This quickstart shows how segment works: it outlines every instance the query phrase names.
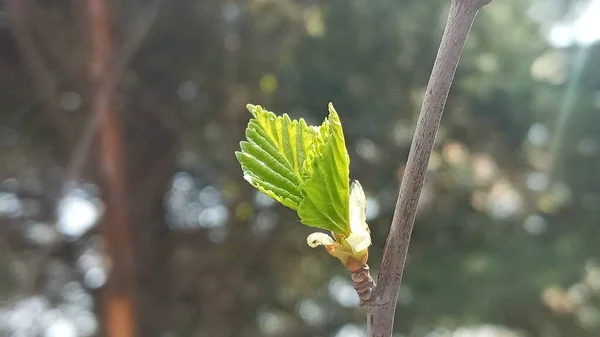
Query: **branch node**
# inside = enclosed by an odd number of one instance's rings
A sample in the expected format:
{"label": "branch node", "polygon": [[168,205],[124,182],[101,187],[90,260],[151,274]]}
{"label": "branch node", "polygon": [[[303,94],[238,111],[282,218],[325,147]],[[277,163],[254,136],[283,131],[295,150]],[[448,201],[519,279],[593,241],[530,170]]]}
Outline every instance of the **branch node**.
{"label": "branch node", "polygon": [[365,264],[358,270],[354,272],[351,272],[351,278],[353,282],[355,289],[357,292],[362,305],[365,302],[370,300],[373,292],[373,288],[375,287],[375,283],[370,273],[369,265]]}

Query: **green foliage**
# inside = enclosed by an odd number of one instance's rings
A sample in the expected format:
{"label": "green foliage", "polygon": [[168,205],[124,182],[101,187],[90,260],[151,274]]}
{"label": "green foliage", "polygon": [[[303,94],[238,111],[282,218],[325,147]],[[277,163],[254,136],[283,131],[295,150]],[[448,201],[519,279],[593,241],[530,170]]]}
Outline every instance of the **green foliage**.
{"label": "green foliage", "polygon": [[[350,1],[247,1],[228,5],[207,1],[178,1],[162,12],[129,69],[136,79],[122,81],[117,99],[127,106],[126,118],[130,204],[134,226],[140,258],[135,261],[147,281],[140,294],[147,303],[139,314],[140,335],[173,333],[184,337],[200,333],[211,337],[263,336],[269,333],[256,318],[267,314],[284,321],[285,335],[306,337],[333,336],[346,324],[364,324],[364,317],[319,290],[341,275],[334,259],[326,259],[298,244],[308,234],[305,226],[288,226],[283,234],[265,229],[274,222],[286,224],[295,216],[282,207],[250,209],[248,203],[227,203],[228,221],[218,228],[162,234],[173,215],[196,227],[199,209],[196,186],[189,190],[190,201],[174,209],[160,203],[182,195],[162,194],[176,170],[197,174],[198,180],[229,195],[244,183],[238,170],[218,170],[237,163],[230,154],[239,149],[239,134],[218,131],[245,129],[248,119],[224,118],[221,112],[242,96],[261,99],[278,111],[298,110],[320,126],[329,100],[341,111],[347,147],[356,149],[351,173],[367,186],[372,203],[369,220],[374,247],[368,250],[372,268],[376,268],[389,230],[402,169],[409,150],[417,114],[441,36],[444,17],[450,1]],[[493,324],[520,331],[522,336],[600,337],[596,314],[600,308],[598,287],[600,238],[600,155],[600,120],[598,91],[600,44],[593,45],[572,115],[566,124],[556,188],[547,175],[544,191],[531,190],[525,182],[546,173],[549,144],[532,143],[529,131],[552,138],[577,46],[560,49],[548,47],[544,31],[553,27],[552,15],[566,13],[555,4],[568,1],[532,0],[494,1],[478,14],[463,53],[438,136],[406,265],[394,335],[419,336],[457,329],[468,325]],[[62,174],[49,174],[69,158],[85,115],[53,106],[52,111],[68,120],[46,116],[32,88],[32,75],[16,53],[18,39],[6,39],[6,30],[0,49],[0,100],[3,104],[0,135],[2,191],[12,193],[17,178],[24,211],[34,198],[42,213],[26,211],[18,218],[0,215],[5,243],[0,284],[22,277],[7,269],[17,261],[37,260],[47,255],[48,245],[29,241],[30,224],[51,223],[57,189],[66,183]],[[63,88],[79,87],[78,67],[88,62],[83,43],[73,43],[73,38],[85,38],[68,7],[55,2],[29,2],[26,13],[48,71]],[[139,1],[112,1],[122,33],[142,9]],[[318,325],[303,319],[296,309],[307,301],[328,312]],[[184,78],[198,86],[194,100],[171,98]],[[521,200],[518,216],[497,219],[493,209],[516,201]],[[59,249],[49,262],[75,268],[71,250]],[[4,303],[14,302],[19,296],[17,284],[2,291]],[[223,48],[223,27],[233,39],[237,48]],[[233,315],[230,306],[213,304],[224,293],[235,305]],[[351,223],[363,215],[350,197]],[[36,296],[47,294],[45,282],[34,282]],[[235,198],[251,201],[251,190],[243,188]],[[316,23],[325,28],[319,36],[306,28]],[[266,89],[259,85],[263,77],[277,84]],[[70,282],[70,278],[52,276],[47,282]],[[215,243],[212,235],[227,233],[226,240]],[[165,293],[188,294],[165,301]],[[359,246],[349,237],[339,245]],[[197,160],[189,160],[189,149],[197,150]],[[555,312],[549,304],[573,310]],[[84,236],[76,245],[93,243]],[[233,275],[224,282],[214,282],[224,275]],[[39,194],[28,189],[43,186]],[[250,284],[252,296],[244,291]],[[96,169],[92,162],[85,171]]]}
{"label": "green foliage", "polygon": [[291,121],[288,115],[278,116],[271,112],[264,110],[261,106],[248,105],[247,107],[254,117],[249,123],[246,130],[247,141],[240,142],[242,152],[236,152],[236,156],[242,167],[244,179],[257,189],[273,198],[285,206],[297,211],[303,198],[300,186],[303,179],[303,163],[306,155],[312,147],[317,131],[307,125],[303,119]]}
{"label": "green foliage", "polygon": [[329,116],[323,123],[319,129],[319,136],[315,140],[314,149],[305,163],[306,178],[301,187],[305,197],[300,206],[298,213],[303,223],[310,226],[325,228],[318,224],[327,224],[326,229],[349,236],[349,157],[346,150],[344,137],[339,116],[330,102],[329,107]]}
{"label": "green foliage", "polygon": [[247,140],[240,143],[241,151],[235,153],[241,165],[245,180],[260,191],[268,195],[287,207],[297,211],[303,224],[328,230],[336,233],[350,235],[349,214],[349,157],[347,153],[342,127],[338,114],[330,102],[329,107],[329,115],[319,127],[309,127],[303,119],[291,120],[288,115],[279,116],[258,106],[250,105],[246,106],[253,116],[248,125],[246,131]]}

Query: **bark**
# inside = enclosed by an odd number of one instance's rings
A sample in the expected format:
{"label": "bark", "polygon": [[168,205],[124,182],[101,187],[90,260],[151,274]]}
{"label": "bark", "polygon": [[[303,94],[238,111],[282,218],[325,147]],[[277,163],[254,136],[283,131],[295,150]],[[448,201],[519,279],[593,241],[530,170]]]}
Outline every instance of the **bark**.
{"label": "bark", "polygon": [[86,7],[89,24],[91,47],[90,63],[91,105],[92,115],[98,120],[98,131],[100,166],[100,175],[106,211],[99,228],[105,242],[106,251],[111,263],[107,281],[103,289],[103,301],[104,335],[111,337],[131,337],[136,336],[134,304],[135,280],[135,264],[129,219],[125,164],[123,154],[123,142],[121,128],[114,98],[114,85],[105,85],[105,83],[116,83],[108,76],[115,76],[110,70],[114,53],[110,27],[109,10],[104,0],[86,0]]}
{"label": "bark", "polygon": [[391,226],[385,245],[377,283],[369,300],[363,302],[363,307],[367,310],[369,337],[386,337],[392,335],[396,304],[417,209],[417,207],[430,157],[446,101],[462,51],[471,26],[479,9],[492,0],[452,0],[448,18],[437,55],[428,84],[414,135]]}

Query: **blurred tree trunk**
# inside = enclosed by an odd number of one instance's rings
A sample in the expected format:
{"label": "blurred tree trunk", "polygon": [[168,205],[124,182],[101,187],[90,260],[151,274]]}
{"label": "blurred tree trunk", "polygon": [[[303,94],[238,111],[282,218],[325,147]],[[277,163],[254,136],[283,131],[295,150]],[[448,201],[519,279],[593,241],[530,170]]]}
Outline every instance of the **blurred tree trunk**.
{"label": "blurred tree trunk", "polygon": [[100,231],[104,238],[107,252],[111,262],[108,279],[103,290],[104,335],[111,337],[132,337],[136,335],[135,330],[134,296],[135,286],[135,265],[129,220],[125,165],[123,154],[123,142],[120,124],[114,98],[114,78],[115,74],[111,72],[114,54],[109,15],[109,10],[104,0],[87,0],[86,5],[91,45],[90,66],[91,102],[91,111],[98,124],[100,168],[99,173],[103,190],[103,196],[106,206],[106,212],[100,224]]}

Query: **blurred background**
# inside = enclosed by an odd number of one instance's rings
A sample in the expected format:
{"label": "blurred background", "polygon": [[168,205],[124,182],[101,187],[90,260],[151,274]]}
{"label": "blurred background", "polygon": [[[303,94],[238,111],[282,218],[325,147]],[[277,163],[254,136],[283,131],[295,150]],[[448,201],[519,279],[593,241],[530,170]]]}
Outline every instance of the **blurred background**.
{"label": "blurred background", "polygon": [[[374,242],[370,252],[370,266],[376,274],[416,120],[446,18],[450,1],[368,0],[321,1],[313,0],[131,0],[0,0],[0,336],[23,337],[122,337],[143,336],[158,337],[299,336],[365,337],[365,319],[346,269],[322,249],[308,249],[305,238],[312,231],[300,224],[295,213],[252,189],[244,180],[234,154],[250,116],[243,106],[250,102],[318,125],[326,115],[331,100],[340,114],[351,159],[351,178],[360,180],[368,196],[368,218]],[[424,187],[396,315],[395,337],[561,337],[600,336],[600,0],[495,0],[479,13],[465,48],[449,98]]]}

